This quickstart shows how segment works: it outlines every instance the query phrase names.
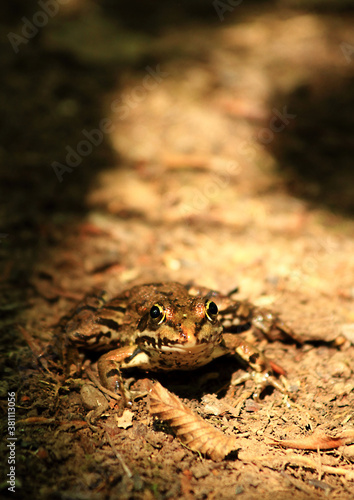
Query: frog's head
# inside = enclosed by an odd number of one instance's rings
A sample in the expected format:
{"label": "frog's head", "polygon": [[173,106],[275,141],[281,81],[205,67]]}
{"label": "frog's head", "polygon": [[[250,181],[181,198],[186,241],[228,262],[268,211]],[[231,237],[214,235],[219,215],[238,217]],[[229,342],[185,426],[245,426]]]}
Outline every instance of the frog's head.
{"label": "frog's head", "polygon": [[137,327],[137,344],[146,352],[158,351],[160,353],[170,354],[172,358],[188,354],[193,355],[202,354],[211,350],[221,342],[222,327],[218,319],[218,309],[216,304],[207,297],[194,297],[174,299],[171,297],[161,296],[153,303],[146,306],[146,313],[142,315]]}

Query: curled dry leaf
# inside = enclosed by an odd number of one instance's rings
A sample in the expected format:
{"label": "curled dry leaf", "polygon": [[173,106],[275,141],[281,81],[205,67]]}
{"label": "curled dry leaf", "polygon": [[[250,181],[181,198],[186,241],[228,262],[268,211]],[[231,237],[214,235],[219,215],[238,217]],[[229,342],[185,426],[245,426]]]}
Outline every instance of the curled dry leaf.
{"label": "curled dry leaf", "polygon": [[349,431],[345,431],[335,437],[328,436],[328,435],[321,431],[314,432],[312,435],[303,438],[291,440],[280,440],[273,438],[269,438],[274,442],[272,443],[288,448],[300,449],[309,450],[326,450],[338,448],[338,447],[350,444],[354,442],[354,429]]}
{"label": "curled dry leaf", "polygon": [[199,416],[194,413],[176,396],[171,393],[156,381],[150,391],[150,410],[151,414],[168,423],[182,442],[192,450],[199,452],[208,456],[215,461],[221,460],[230,452],[237,449],[237,441],[235,437],[225,435],[219,430],[215,428],[210,424],[206,422]]}

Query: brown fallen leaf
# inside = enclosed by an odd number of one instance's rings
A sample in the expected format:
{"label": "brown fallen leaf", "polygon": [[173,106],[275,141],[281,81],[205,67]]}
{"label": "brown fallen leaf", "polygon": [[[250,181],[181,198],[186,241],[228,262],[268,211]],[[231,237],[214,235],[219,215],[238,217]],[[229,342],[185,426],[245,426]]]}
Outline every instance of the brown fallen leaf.
{"label": "brown fallen leaf", "polygon": [[132,420],[134,415],[131,411],[126,409],[120,417],[116,417],[117,422],[117,426],[120,428],[126,429],[132,426],[133,425]]}
{"label": "brown fallen leaf", "polygon": [[303,438],[291,440],[279,440],[270,436],[269,438],[272,442],[272,444],[276,444],[288,448],[300,449],[309,450],[326,450],[338,448],[338,447],[350,444],[354,442],[354,429],[349,431],[345,431],[335,437],[329,436],[322,431],[316,431],[311,435]]}
{"label": "brown fallen leaf", "polygon": [[237,440],[234,436],[227,436],[190,410],[178,397],[171,393],[156,381],[150,391],[150,410],[151,414],[168,423],[182,442],[186,445],[193,451],[199,452],[208,456],[213,460],[217,461],[222,460],[230,451],[238,449]]}
{"label": "brown fallen leaf", "polygon": [[[298,467],[310,469],[316,471],[319,476],[326,474],[344,476],[349,481],[354,481],[354,473],[353,468],[349,465],[348,467],[330,466],[324,464],[310,456],[292,455],[287,454],[283,458],[282,468],[286,468],[288,464],[292,467]],[[264,455],[258,459],[254,457],[254,454],[242,454],[241,458],[244,463],[258,464],[261,466],[267,467],[275,470],[279,470],[279,457],[275,458],[273,454],[268,456]]]}

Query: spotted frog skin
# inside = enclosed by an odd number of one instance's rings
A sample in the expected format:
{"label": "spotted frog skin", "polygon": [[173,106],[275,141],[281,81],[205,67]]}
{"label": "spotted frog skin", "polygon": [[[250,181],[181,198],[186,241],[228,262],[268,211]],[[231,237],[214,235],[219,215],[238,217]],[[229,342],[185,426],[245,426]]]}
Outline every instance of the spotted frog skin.
{"label": "spotted frog skin", "polygon": [[272,385],[282,392],[286,392],[284,385],[276,375],[284,375],[284,371],[274,363],[268,360],[256,349],[235,333],[253,328],[261,331],[266,335],[275,330],[287,333],[285,326],[270,312],[259,309],[248,302],[233,300],[230,295],[225,295],[203,288],[187,286],[174,282],[134,286],[106,303],[101,296],[90,296],[79,308],[65,326],[69,345],[84,349],[105,352],[98,361],[98,369],[102,385],[115,392],[121,376],[120,370],[134,367],[150,371],[192,370],[207,364],[214,359],[231,353],[247,362],[252,371],[241,380],[251,377],[255,380],[254,397],[258,397],[265,386]]}

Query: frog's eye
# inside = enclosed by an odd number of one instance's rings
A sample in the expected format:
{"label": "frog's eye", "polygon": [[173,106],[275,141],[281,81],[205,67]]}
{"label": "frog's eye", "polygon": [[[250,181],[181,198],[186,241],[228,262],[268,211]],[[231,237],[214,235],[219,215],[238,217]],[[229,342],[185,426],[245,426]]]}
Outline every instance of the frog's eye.
{"label": "frog's eye", "polygon": [[159,304],[155,304],[151,307],[150,312],[150,316],[153,321],[158,324],[160,324],[164,321],[165,317],[165,315],[164,308]]}
{"label": "frog's eye", "polygon": [[207,300],[205,307],[207,318],[211,321],[215,320],[217,316],[218,312],[218,308],[216,304],[214,302],[209,300],[208,302]]}

